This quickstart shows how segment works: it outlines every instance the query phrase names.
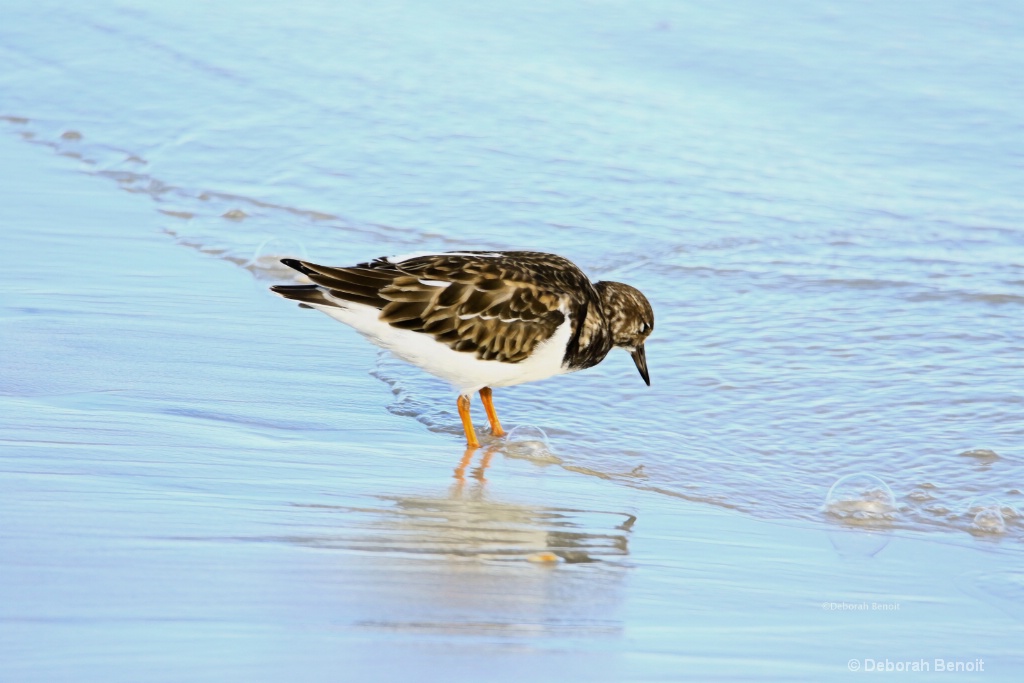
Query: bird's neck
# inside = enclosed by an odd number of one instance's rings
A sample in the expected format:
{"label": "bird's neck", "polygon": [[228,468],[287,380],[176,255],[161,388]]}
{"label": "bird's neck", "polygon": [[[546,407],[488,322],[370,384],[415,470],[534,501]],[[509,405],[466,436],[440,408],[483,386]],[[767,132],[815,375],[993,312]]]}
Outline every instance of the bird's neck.
{"label": "bird's neck", "polygon": [[612,337],[608,325],[604,303],[600,294],[600,289],[596,289],[593,296],[587,297],[576,313],[575,319],[571,316],[572,334],[563,363],[571,370],[578,370],[588,368],[600,363],[612,348]]}

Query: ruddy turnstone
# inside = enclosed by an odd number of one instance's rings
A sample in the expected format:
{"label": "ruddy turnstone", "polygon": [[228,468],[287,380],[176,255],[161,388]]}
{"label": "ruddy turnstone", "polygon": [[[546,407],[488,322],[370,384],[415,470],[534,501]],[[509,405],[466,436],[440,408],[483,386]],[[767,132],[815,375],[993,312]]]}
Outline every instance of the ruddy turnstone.
{"label": "ruddy turnstone", "polygon": [[505,435],[492,403],[492,387],[510,386],[592,367],[602,361],[614,346],[629,351],[643,380],[650,386],[644,343],[654,328],[653,309],[643,293],[629,285],[610,281],[593,282],[571,261],[553,254],[524,251],[467,251],[380,258],[350,267],[329,267],[290,258],[281,262],[305,275],[313,284],[273,286],[271,291],[348,324],[380,347],[452,384],[459,392],[457,405],[469,448],[480,446],[470,418],[470,396],[478,390],[494,436]]}

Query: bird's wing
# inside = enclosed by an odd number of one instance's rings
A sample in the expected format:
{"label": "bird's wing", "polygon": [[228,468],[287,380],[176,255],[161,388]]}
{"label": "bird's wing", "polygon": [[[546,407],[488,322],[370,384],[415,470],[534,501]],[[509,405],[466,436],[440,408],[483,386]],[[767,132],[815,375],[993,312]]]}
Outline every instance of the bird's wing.
{"label": "bird's wing", "polygon": [[380,259],[349,268],[331,268],[305,262],[291,261],[286,263],[306,274],[312,282],[322,287],[326,299],[368,304],[380,309],[380,319],[395,327],[428,334],[456,351],[474,353],[478,358],[514,363],[526,359],[538,345],[550,338],[564,321],[569,304],[591,284],[571,262],[556,256],[523,252],[461,252],[420,256],[398,261]]}

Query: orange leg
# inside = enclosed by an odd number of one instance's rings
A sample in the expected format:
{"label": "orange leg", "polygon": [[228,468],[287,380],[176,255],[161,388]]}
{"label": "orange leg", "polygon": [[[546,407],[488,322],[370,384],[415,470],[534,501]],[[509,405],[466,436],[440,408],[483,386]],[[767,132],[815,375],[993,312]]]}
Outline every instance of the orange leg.
{"label": "orange leg", "polygon": [[[466,469],[471,462],[473,456],[478,449],[473,447],[467,447],[461,460],[458,467],[454,471],[454,477],[461,481],[458,489],[461,493],[461,484],[464,483]],[[472,476],[481,481],[486,481],[485,472],[488,467],[493,456],[498,448],[492,445],[485,451],[478,468],[472,471]]]}
{"label": "orange leg", "polygon": [[467,440],[467,447],[472,449],[480,447],[480,443],[477,439],[470,415],[470,397],[463,395],[459,395],[457,402],[458,410],[464,429]]}
{"label": "orange leg", "polygon": [[464,480],[465,471],[469,464],[476,449],[468,446],[458,467],[455,469],[454,473],[455,479]]}
{"label": "orange leg", "polygon": [[496,437],[500,437],[505,435],[493,405],[492,396],[492,391],[488,386],[480,390],[480,396],[486,412],[489,421],[491,426],[492,434]]}

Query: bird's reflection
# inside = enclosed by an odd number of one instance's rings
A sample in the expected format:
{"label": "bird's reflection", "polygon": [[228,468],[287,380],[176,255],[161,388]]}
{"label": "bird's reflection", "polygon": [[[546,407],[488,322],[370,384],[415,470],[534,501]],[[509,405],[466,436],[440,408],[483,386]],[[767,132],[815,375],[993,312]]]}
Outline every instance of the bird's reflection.
{"label": "bird's reflection", "polygon": [[309,515],[302,524],[306,533],[288,538],[293,542],[309,546],[367,551],[440,555],[491,560],[520,560],[539,553],[551,553],[567,563],[614,562],[628,555],[629,536],[636,517],[627,512],[540,506],[495,500],[488,492],[484,474],[495,452],[496,448],[483,451],[475,469],[470,467],[475,451],[467,451],[456,471],[455,481],[444,495],[376,495],[377,504],[366,507],[296,504],[315,511],[316,531],[311,530]]}
{"label": "bird's reflection", "polygon": [[[277,540],[338,554],[344,561],[324,565],[346,573],[345,586],[356,580],[373,608],[354,622],[355,627],[405,633],[501,637],[620,636],[623,631],[621,609],[631,528],[637,518],[626,511],[534,505],[497,497],[484,475],[497,448],[465,453],[452,483],[436,494],[373,494],[364,505],[296,504],[293,533]],[[346,614],[352,614],[351,598],[343,598]]]}

